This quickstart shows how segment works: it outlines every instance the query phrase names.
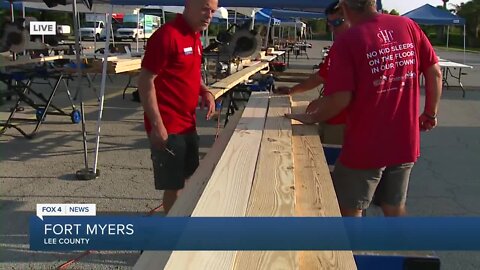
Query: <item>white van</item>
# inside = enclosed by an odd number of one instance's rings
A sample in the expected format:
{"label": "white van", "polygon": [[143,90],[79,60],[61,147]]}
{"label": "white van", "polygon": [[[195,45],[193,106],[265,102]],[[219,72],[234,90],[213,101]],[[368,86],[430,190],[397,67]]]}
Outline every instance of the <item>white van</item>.
{"label": "white van", "polygon": [[98,40],[105,39],[106,37],[105,21],[100,21],[90,22],[86,21],[79,30],[81,40],[90,39],[94,39]]}

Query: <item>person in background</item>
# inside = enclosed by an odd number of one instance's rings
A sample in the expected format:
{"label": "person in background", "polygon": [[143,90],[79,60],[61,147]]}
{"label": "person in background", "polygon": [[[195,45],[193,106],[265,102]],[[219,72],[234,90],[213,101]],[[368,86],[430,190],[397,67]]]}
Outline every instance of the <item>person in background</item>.
{"label": "person in background", "polygon": [[191,176],[199,165],[199,138],[196,131],[196,111],[199,95],[208,106],[207,119],[209,119],[215,108],[215,102],[213,96],[201,79],[202,44],[200,40],[200,32],[207,28],[218,5],[218,0],[186,0],[184,12],[157,30],[148,41],[138,82],[138,86],[141,102],[145,112],[145,127],[151,146],[151,156],[153,163],[155,189],[164,190],[163,203],[165,213],[169,212],[180,192],[184,187],[186,179]]}
{"label": "person in background", "polygon": [[[302,82],[292,87],[279,87],[276,89],[276,93],[283,94],[293,94],[305,92],[327,83],[328,75],[328,71],[332,60],[331,56],[333,52],[330,50],[320,66],[318,71]],[[344,111],[329,119],[319,124],[319,132],[322,142],[341,145],[343,142],[343,136],[345,125],[345,120],[346,112]],[[329,27],[333,33],[335,38],[339,36],[351,26],[345,18],[343,12],[339,5],[339,1],[335,1],[326,8],[325,13],[327,17],[327,22]],[[307,108],[307,113],[312,113],[317,109],[317,105],[322,97],[319,98],[311,102]]]}
{"label": "person in background", "polygon": [[[342,216],[361,216],[363,210],[369,207],[373,197],[380,204],[385,216],[401,216],[407,214],[405,205],[411,169],[420,155],[420,131],[429,131],[437,126],[437,116],[442,88],[442,76],[437,57],[430,42],[416,23],[405,17],[377,13],[375,0],[341,0],[340,4],[352,27],[337,39],[333,47],[333,58],[328,75],[329,79],[325,92],[330,93],[320,100],[317,111],[310,114],[288,114],[287,117],[308,124],[324,121],[347,108],[345,138],[339,159],[336,164],[332,177]],[[423,74],[425,78],[425,101],[422,112],[419,111],[420,90],[419,77]]]}

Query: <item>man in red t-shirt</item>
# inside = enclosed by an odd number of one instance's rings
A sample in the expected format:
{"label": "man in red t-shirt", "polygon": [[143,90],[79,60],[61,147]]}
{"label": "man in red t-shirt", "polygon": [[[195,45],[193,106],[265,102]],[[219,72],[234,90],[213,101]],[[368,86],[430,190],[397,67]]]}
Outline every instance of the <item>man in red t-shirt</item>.
{"label": "man in red t-shirt", "polygon": [[212,115],[215,105],[214,98],[202,81],[201,74],[202,45],[200,39],[200,32],[207,28],[218,5],[218,0],[187,0],[183,14],[178,14],[174,20],[166,24],[156,31],[148,41],[138,82],[139,91],[141,102],[145,112],[144,119],[146,131],[150,140],[156,190],[165,190],[163,197],[163,206],[166,214],[170,210],[177,197],[179,190],[183,189],[186,179],[193,174],[199,164],[199,153],[198,136],[196,132],[196,111],[199,95],[205,100],[208,106],[207,119]]}
{"label": "man in red t-shirt", "polygon": [[[305,92],[315,88],[322,84],[326,84],[328,76],[328,72],[332,59],[331,61],[332,50],[330,49],[320,66],[318,72],[313,74],[308,78],[302,82],[292,87],[281,86],[276,88],[275,92],[281,94],[293,94]],[[343,135],[345,124],[346,111],[343,111],[336,116],[321,123],[319,130],[321,141],[330,144],[343,144]],[[344,17],[342,9],[339,5],[339,1],[335,1],[324,10],[327,17],[327,22],[335,38],[347,30],[350,26],[349,22]],[[312,101],[307,108],[307,113],[311,113],[317,110],[317,105],[321,97]]]}
{"label": "man in red t-shirt", "polygon": [[[398,216],[406,214],[405,205],[410,172],[420,153],[420,138],[419,131],[429,131],[437,125],[436,117],[442,88],[442,76],[438,63],[438,59],[429,41],[417,24],[407,18],[377,13],[375,0],[340,0],[341,5],[352,27],[335,41],[333,59],[329,73],[329,82],[326,86],[327,96],[322,99],[319,109],[314,114],[286,115],[305,123],[313,123],[331,118],[347,107],[346,127],[344,144],[333,174],[333,180],[342,215],[347,216],[361,216],[363,210],[369,207],[374,195],[386,216]],[[425,77],[425,103],[423,113],[419,113],[419,99],[420,93],[419,78],[422,73]]]}

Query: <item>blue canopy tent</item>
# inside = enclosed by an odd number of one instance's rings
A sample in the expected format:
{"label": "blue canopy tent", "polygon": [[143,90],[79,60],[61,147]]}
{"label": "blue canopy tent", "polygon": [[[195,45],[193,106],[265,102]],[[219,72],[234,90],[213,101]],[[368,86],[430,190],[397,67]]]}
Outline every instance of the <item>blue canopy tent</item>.
{"label": "blue canopy tent", "polygon": [[[0,9],[10,9],[11,7],[11,5],[9,1],[0,1]],[[14,2],[13,5],[13,9],[16,10],[22,10],[22,3],[20,2]]]}
{"label": "blue canopy tent", "polygon": [[449,44],[449,30],[450,26],[463,26],[464,46],[464,63],[465,61],[466,39],[466,30],[465,19],[464,19],[449,12],[449,11],[437,8],[429,4],[426,4],[422,6],[406,13],[402,15],[411,19],[419,24],[428,25],[446,25],[448,29],[447,32],[447,49]]}

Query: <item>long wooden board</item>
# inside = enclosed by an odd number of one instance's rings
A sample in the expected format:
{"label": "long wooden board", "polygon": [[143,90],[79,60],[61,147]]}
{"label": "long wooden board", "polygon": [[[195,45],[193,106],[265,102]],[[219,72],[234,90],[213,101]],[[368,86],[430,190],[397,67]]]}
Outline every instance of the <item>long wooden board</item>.
{"label": "long wooden board", "polygon": [[218,88],[210,88],[209,90],[213,95],[215,99],[217,99],[223,95],[227,92],[228,92],[228,89]]}
{"label": "long wooden board", "polygon": [[270,65],[266,62],[257,62],[257,63],[241,70],[216,83],[211,86],[211,88],[217,88],[229,90],[241,82],[247,79],[252,75],[269,66],[267,65]]}
{"label": "long wooden board", "polygon": [[40,58],[28,59],[23,59],[15,61],[8,61],[10,60],[2,61],[4,60],[3,58],[1,62],[0,60],[0,67],[6,67],[19,66],[23,65],[40,63],[57,60],[60,59],[74,59],[75,56],[69,55],[56,55],[54,56],[49,56]]}
{"label": "long wooden board", "polygon": [[[292,137],[294,160],[295,186],[296,196],[295,211],[297,216],[341,216],[330,174],[318,133],[318,129],[316,125],[305,125],[301,124],[296,121],[292,121]],[[303,251],[298,253],[299,269],[344,269],[353,270],[357,268],[351,251]],[[304,112],[308,102],[292,103],[292,113],[300,113]]]}
{"label": "long wooden board", "polygon": [[[191,215],[205,189],[205,188],[227,145],[240,120],[241,114],[234,114],[227,125],[222,131],[211,148],[206,155],[200,162],[200,166],[190,178],[182,193],[172,207],[167,216],[170,217],[187,216]],[[155,270],[164,268],[172,252],[171,251],[167,252],[146,251],[140,256],[133,269],[144,270]]]}
{"label": "long wooden board", "polygon": [[[238,217],[245,216],[255,170],[259,149],[264,127],[269,98],[266,92],[252,94],[239,123],[209,182],[194,211],[192,216],[229,217]],[[173,252],[165,268],[169,270],[188,269],[207,269],[211,270],[222,269],[232,269],[236,253],[232,251],[202,251],[196,252],[178,251]]]}
{"label": "long wooden board", "polygon": [[[292,145],[291,137],[292,133],[290,120],[284,117],[284,114],[290,112],[290,98],[287,96],[273,96],[270,100],[270,104],[267,117],[251,194],[247,211],[247,216],[258,216],[277,217],[294,216],[295,210],[295,199]],[[292,251],[242,251],[237,253],[234,270],[276,269],[296,269],[296,252]]]}

